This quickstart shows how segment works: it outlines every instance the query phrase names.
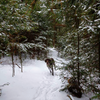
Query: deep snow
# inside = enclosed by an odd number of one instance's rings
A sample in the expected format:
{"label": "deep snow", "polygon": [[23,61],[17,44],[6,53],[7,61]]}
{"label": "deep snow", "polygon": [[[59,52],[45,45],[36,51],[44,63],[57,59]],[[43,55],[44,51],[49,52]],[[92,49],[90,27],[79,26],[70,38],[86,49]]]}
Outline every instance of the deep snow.
{"label": "deep snow", "polygon": [[[55,70],[55,76],[52,76],[49,72],[48,68],[47,68],[45,63],[44,61],[36,60],[25,60],[23,64],[24,68],[24,72],[22,74],[20,68],[16,67],[16,72],[14,77],[12,77],[12,70],[11,59],[6,58],[2,58],[4,59],[1,59],[0,70],[0,87],[2,90],[2,95],[0,96],[0,100],[70,100],[70,99],[65,92],[61,92],[59,91],[61,88],[62,83],[60,77],[59,79],[59,75],[60,71]],[[63,62],[65,62],[66,61],[62,59],[57,57],[57,53],[55,49],[54,48],[50,48],[50,51],[48,57],[52,57],[54,58],[56,62],[56,66],[60,66],[60,61]],[[84,96],[80,99],[73,97],[70,95],[71,96],[73,100],[88,100],[88,98],[84,97]],[[8,61],[9,64],[7,64]],[[5,62],[6,61],[6,64]]]}

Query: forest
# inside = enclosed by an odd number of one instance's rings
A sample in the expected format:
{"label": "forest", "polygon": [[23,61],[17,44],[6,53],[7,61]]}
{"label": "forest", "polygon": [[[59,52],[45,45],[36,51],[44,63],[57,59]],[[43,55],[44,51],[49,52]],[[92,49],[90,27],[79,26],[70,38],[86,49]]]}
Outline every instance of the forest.
{"label": "forest", "polygon": [[66,72],[69,72],[73,79],[74,78],[77,82],[79,87],[81,87],[82,92],[85,93],[93,92],[95,95],[90,99],[96,99],[94,98],[100,99],[100,0],[0,0],[0,59],[1,59],[8,56],[12,58],[13,71],[12,76],[16,75],[15,74],[15,69],[14,56],[18,56],[21,64],[21,70],[23,73],[23,68],[22,64],[23,62],[23,58],[26,58],[43,60],[47,57],[48,49],[48,47],[54,47],[59,52],[58,55],[59,56],[63,58],[67,61],[69,60],[69,64],[63,64],[63,67],[59,68],[59,70],[62,70],[61,78],[65,81],[65,87],[64,91],[66,88],[66,82],[68,79]]}

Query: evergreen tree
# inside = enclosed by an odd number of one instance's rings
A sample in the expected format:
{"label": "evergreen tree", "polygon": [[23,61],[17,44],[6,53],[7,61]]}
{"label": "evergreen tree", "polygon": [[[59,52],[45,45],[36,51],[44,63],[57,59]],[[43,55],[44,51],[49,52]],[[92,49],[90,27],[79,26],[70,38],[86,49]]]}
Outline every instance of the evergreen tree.
{"label": "evergreen tree", "polygon": [[[80,84],[83,88],[84,86],[86,87],[84,91],[88,91],[92,90],[92,92],[95,91],[94,93],[96,93],[100,92],[98,88],[96,88],[97,85],[96,78],[99,77],[99,56],[98,58],[99,50],[99,43],[98,39],[99,35],[98,33],[99,27],[98,27],[100,22],[98,20],[100,16],[98,13],[100,10],[99,5],[100,7],[100,2],[96,0],[90,1],[91,0],[86,1],[76,0],[67,0],[67,7],[65,4],[66,11],[65,9],[66,22],[66,26],[65,39],[61,37],[59,42],[58,43],[60,42],[60,45],[63,45],[60,47],[63,51],[63,56],[64,56],[68,59],[70,59],[70,63],[64,68],[68,70],[69,70],[72,76],[78,80],[78,85],[80,82]],[[78,63],[78,68],[77,66]]]}

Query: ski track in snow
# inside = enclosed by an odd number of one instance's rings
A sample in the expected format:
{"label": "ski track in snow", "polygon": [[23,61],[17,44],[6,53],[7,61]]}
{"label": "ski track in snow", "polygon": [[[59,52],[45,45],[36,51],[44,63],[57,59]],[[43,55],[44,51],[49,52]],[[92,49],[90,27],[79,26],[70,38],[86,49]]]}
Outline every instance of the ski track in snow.
{"label": "ski track in snow", "polygon": [[[34,98],[32,99],[35,100],[52,100],[52,97],[57,96],[56,93],[57,92],[59,92],[60,88],[61,85],[57,85],[57,81],[56,83],[55,80],[60,80],[56,78],[58,78],[58,77],[56,73],[55,72],[55,76],[49,75],[51,74],[46,75],[46,73],[45,73],[43,78],[41,79],[43,79],[40,86],[39,86],[37,90]],[[55,60],[57,56],[57,52],[53,49],[52,48],[50,52],[49,50],[49,54],[48,57],[53,57]],[[69,98],[65,97],[67,98],[62,100],[69,100]]]}
{"label": "ski track in snow", "polygon": [[[45,76],[41,84],[38,88],[36,92],[36,94],[34,98],[32,99],[37,100],[49,100],[49,97],[47,97],[53,93],[53,92],[57,90],[57,89],[54,88],[53,90],[51,87],[53,83],[51,79],[51,82],[49,78],[48,80]],[[44,97],[44,98],[43,99],[43,97]]]}

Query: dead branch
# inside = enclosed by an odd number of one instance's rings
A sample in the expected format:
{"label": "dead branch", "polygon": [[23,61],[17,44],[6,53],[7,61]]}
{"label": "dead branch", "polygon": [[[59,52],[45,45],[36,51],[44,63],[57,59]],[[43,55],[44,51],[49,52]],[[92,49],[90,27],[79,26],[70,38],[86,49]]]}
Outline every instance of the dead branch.
{"label": "dead branch", "polygon": [[2,85],[0,85],[0,87],[4,87],[5,85],[9,85],[11,83],[8,82]]}
{"label": "dead branch", "polygon": [[72,99],[70,95],[66,95],[71,99],[69,100],[73,100]]}
{"label": "dead branch", "polygon": [[20,68],[21,68],[17,63],[16,65]]}

